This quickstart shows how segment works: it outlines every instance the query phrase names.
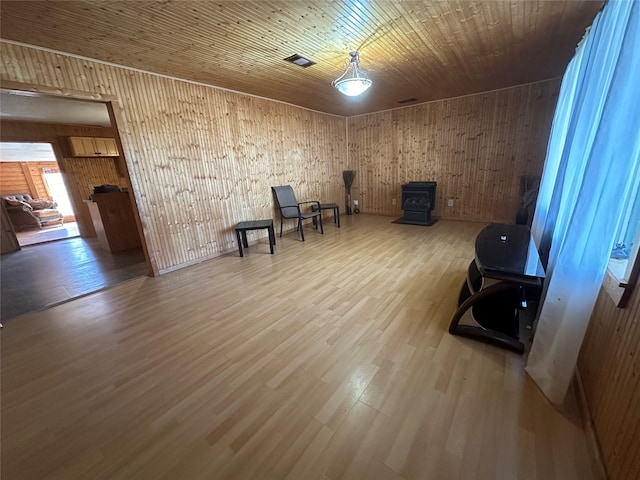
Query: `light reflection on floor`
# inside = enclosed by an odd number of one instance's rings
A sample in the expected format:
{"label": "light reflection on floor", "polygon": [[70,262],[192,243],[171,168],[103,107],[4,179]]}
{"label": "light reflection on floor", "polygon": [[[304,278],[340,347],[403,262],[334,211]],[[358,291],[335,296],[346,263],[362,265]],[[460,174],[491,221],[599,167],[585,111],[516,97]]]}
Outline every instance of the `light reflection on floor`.
{"label": "light reflection on floor", "polygon": [[20,231],[16,231],[16,236],[20,245],[25,246],[31,245],[69,238],[75,237],[79,236],[79,230],[76,222],[70,222],[60,225],[44,226],[40,229],[36,227]]}

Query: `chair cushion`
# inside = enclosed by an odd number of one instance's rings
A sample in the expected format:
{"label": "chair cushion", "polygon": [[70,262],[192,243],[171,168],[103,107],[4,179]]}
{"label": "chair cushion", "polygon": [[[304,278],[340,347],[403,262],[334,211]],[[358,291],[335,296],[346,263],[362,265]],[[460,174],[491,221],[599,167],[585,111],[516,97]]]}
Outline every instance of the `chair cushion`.
{"label": "chair cushion", "polygon": [[57,207],[57,203],[53,201],[49,200],[39,199],[34,199],[34,200],[27,202],[34,210],[51,209]]}
{"label": "chair cushion", "polygon": [[10,207],[22,207],[22,209],[27,210],[31,210],[34,208],[31,205],[24,201],[19,200],[14,197],[15,198],[8,197],[4,197],[5,203]]}
{"label": "chair cushion", "polygon": [[51,200],[43,199],[34,199],[28,194],[16,194],[3,197],[7,204],[11,206],[23,206],[33,210],[49,209],[53,209],[57,207],[57,203]]}
{"label": "chair cushion", "polygon": [[58,210],[52,209],[43,209],[39,210],[35,210],[31,213],[41,219],[50,218],[57,218],[61,217],[61,216]]}
{"label": "chair cushion", "polygon": [[28,194],[13,194],[15,195],[11,195],[4,197],[6,201],[20,202],[24,202],[28,203],[32,201],[34,199]]}

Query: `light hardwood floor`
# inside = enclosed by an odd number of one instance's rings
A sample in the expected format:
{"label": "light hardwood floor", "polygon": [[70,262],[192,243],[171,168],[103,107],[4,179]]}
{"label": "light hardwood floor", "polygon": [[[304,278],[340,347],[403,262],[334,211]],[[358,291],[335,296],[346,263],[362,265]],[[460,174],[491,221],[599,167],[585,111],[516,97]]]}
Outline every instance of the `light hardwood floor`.
{"label": "light hardwood floor", "polygon": [[473,250],[474,238],[485,224],[442,220],[431,227],[393,224],[388,216],[343,216],[342,229],[328,222],[323,236],[308,228],[304,244],[292,232],[277,240],[275,255],[270,255],[266,237],[239,257],[237,252],[156,278],[143,277],[84,298],[15,319],[2,330],[2,478],[13,479],[397,479],[494,479],[587,480],[600,478],[597,464],[592,460],[573,394],[562,409],[552,408],[523,371],[524,357],[489,345],[449,335],[447,329]]}

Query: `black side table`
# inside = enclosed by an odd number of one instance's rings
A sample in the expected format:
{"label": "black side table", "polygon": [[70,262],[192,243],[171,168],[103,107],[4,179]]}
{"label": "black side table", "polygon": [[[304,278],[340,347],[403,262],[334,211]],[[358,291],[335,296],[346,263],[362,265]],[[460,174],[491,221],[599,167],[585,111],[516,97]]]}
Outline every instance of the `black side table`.
{"label": "black side table", "polygon": [[[337,227],[340,228],[340,212],[339,205],[335,203],[328,203],[324,204],[319,204],[319,211],[326,210],[333,210],[334,223],[337,223]],[[318,207],[313,204],[312,209],[313,212],[318,211]],[[316,220],[314,217],[314,227],[316,224]]]}
{"label": "black side table", "polygon": [[275,236],[273,224],[273,219],[266,219],[264,220],[246,221],[238,223],[235,229],[236,233],[239,251],[239,256],[243,258],[243,246],[248,249],[248,245],[246,231],[250,230],[267,229],[269,238],[270,254],[274,254]]}

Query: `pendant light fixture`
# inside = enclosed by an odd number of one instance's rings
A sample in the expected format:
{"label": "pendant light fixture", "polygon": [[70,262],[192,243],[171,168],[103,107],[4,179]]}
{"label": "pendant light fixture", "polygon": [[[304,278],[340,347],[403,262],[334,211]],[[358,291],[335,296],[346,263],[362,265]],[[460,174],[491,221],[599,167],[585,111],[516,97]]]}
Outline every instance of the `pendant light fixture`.
{"label": "pendant light fixture", "polygon": [[363,93],[372,85],[372,81],[366,77],[366,75],[359,67],[359,53],[353,50],[350,54],[350,58],[347,62],[346,68],[343,74],[338,78],[332,82],[332,85],[343,94],[349,96],[357,96]]}

